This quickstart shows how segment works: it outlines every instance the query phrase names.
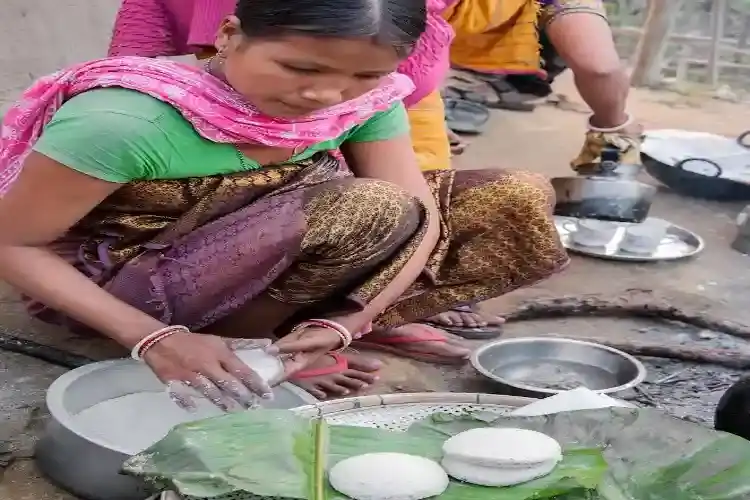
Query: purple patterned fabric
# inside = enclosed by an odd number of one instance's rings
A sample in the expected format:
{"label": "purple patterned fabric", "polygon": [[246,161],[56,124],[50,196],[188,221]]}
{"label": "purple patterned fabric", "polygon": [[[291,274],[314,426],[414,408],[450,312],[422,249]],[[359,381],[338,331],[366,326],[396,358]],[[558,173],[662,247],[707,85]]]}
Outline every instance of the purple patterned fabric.
{"label": "purple patterned fabric", "polygon": [[[261,199],[242,209],[203,226],[181,238],[163,252],[152,252],[147,258],[139,257],[124,267],[104,288],[120,299],[167,324],[182,324],[194,329],[199,329],[223,317],[262,292],[288,268],[295,258],[306,229],[301,194],[293,191]],[[142,290],[151,290],[151,296],[143,296]],[[227,267],[233,269],[231,274],[226,272]]]}

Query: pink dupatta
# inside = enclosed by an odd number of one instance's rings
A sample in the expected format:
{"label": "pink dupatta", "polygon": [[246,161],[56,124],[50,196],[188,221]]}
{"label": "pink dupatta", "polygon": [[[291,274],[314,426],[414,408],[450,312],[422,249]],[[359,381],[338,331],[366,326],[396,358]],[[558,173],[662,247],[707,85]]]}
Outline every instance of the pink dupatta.
{"label": "pink dupatta", "polygon": [[[182,55],[193,53],[202,48],[213,47],[217,31],[223,19],[235,10],[237,0],[123,0],[118,12],[109,51],[109,56],[140,56],[149,57]],[[414,105],[439,87],[449,68],[449,47],[454,34],[451,27],[441,14],[451,4],[458,0],[426,0],[427,15],[426,20],[426,29],[418,41],[412,53],[398,68],[398,72],[407,75],[415,85],[415,91],[403,99],[407,107]]]}
{"label": "pink dupatta", "polygon": [[95,88],[120,87],[145,93],[175,107],[200,135],[213,142],[239,144],[253,143],[282,148],[295,148],[304,147],[335,138],[410,94],[414,87],[409,78],[399,74],[390,75],[375,89],[357,98],[294,120],[270,117],[262,114],[225,83],[199,68],[171,61],[136,57],[117,57],[83,63],[39,79],[21,96],[20,101],[7,112],[0,127],[0,196],[4,195],[21,172],[24,160],[41,134],[44,127],[63,103],[78,94]]}

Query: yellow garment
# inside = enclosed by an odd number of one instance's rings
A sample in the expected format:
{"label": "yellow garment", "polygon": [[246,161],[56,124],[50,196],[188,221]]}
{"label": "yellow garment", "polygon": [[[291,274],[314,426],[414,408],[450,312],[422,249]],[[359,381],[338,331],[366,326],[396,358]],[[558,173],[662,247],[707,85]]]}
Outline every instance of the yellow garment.
{"label": "yellow garment", "polygon": [[410,123],[412,143],[421,169],[422,171],[451,169],[451,151],[445,122],[444,107],[439,91],[434,91],[408,110],[408,115]]}
{"label": "yellow garment", "polygon": [[596,171],[595,165],[601,161],[601,152],[607,146],[612,146],[620,151],[620,162],[624,164],[631,164],[638,165],[641,163],[640,154],[640,147],[641,141],[640,137],[635,137],[621,133],[607,133],[603,132],[589,131],[586,135],[585,141],[579,154],[576,158],[571,161],[571,167],[578,173],[584,175],[592,173]]}
{"label": "yellow garment", "polygon": [[502,72],[532,73],[540,70],[540,56],[537,24],[540,6],[536,0],[459,0],[444,12],[443,17],[451,24],[456,34],[451,46],[450,57],[453,66],[487,73]]}

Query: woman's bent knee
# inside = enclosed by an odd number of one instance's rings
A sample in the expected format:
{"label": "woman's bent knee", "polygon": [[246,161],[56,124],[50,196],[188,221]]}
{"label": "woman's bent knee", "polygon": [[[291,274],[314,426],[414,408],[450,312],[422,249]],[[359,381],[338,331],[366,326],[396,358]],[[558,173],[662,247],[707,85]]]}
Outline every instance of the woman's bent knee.
{"label": "woman's bent knee", "polygon": [[453,195],[459,205],[469,204],[472,208],[489,216],[501,209],[513,209],[518,212],[526,212],[530,210],[539,213],[544,213],[551,216],[555,201],[554,190],[546,176],[531,172],[497,170],[490,170],[458,171],[455,175]]}
{"label": "woman's bent knee", "polygon": [[424,219],[424,210],[419,201],[395,185],[378,180],[358,179],[346,179],[328,184],[312,195],[305,208],[307,226],[300,250],[301,254],[293,265],[269,290],[270,294],[279,301],[287,303],[310,304],[330,299],[338,293],[342,298],[366,276],[390,261],[408,242],[417,236]]}
{"label": "woman's bent knee", "polygon": [[340,256],[354,252],[366,251],[366,247],[398,246],[407,240],[417,231],[423,218],[424,211],[420,202],[403,189],[389,182],[371,179],[346,179],[316,195],[306,207],[308,229],[302,247],[326,248],[328,253],[333,252]]}
{"label": "woman's bent knee", "polygon": [[548,178],[541,174],[523,171],[509,173],[511,188],[509,192],[514,201],[525,204],[532,203],[536,206],[542,205],[551,213],[556,202],[554,190]]}

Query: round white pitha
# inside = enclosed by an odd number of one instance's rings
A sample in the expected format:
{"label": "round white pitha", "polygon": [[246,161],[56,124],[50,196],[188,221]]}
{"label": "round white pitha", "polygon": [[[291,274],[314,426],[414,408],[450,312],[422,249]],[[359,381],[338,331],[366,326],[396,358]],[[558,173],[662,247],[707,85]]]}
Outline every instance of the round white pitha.
{"label": "round white pitha", "polygon": [[443,446],[444,457],[441,464],[451,477],[463,481],[486,486],[509,486],[529,481],[551,473],[562,458],[562,450],[558,442],[546,435],[538,432],[521,429],[480,428],[463,432],[447,440]]}
{"label": "round white pitha", "polygon": [[515,428],[494,428],[488,427],[474,429],[459,433],[446,441],[443,445],[443,451],[445,456],[462,460],[480,465],[493,466],[510,466],[519,467],[535,465],[552,460],[560,460],[562,456],[562,449],[558,442],[552,438],[539,432]]}
{"label": "round white pitha", "polygon": [[444,458],[441,462],[442,467],[447,471],[450,476],[459,481],[483,486],[498,487],[512,486],[530,481],[551,474],[558,462],[552,461],[535,466],[510,468],[510,467],[485,466],[464,462],[458,459]]}
{"label": "round white pitha", "polygon": [[329,473],[329,481],[335,490],[355,500],[419,500],[443,494],[449,484],[448,475],[438,463],[423,457],[399,453],[369,453],[345,459],[333,466]]}

